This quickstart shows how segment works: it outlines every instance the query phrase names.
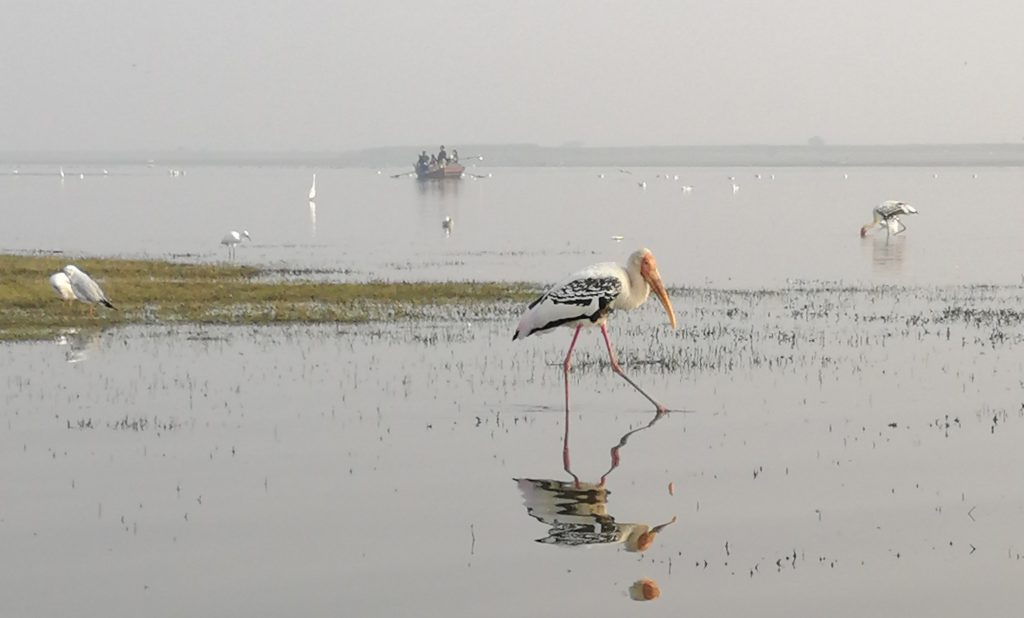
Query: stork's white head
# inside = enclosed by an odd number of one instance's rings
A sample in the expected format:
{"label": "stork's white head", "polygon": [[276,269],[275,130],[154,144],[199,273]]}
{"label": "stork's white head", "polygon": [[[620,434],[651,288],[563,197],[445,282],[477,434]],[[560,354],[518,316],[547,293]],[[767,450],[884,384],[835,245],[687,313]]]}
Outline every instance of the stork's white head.
{"label": "stork's white head", "polygon": [[631,269],[638,266],[641,275],[660,300],[668,315],[671,326],[675,328],[677,324],[675,315],[670,300],[662,282],[660,274],[654,257],[649,249],[643,248],[633,253],[629,259],[629,265]]}

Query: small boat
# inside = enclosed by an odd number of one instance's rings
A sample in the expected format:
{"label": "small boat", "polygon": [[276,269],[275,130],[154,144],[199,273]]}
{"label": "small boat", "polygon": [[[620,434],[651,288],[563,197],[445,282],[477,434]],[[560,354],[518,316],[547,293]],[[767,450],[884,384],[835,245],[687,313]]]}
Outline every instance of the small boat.
{"label": "small boat", "polygon": [[466,168],[458,163],[450,162],[443,166],[435,165],[421,165],[416,167],[417,178],[421,180],[432,179],[442,179],[461,178]]}
{"label": "small boat", "polygon": [[316,196],[316,174],[314,173],[311,187],[309,191],[308,198],[311,201],[315,200]]}

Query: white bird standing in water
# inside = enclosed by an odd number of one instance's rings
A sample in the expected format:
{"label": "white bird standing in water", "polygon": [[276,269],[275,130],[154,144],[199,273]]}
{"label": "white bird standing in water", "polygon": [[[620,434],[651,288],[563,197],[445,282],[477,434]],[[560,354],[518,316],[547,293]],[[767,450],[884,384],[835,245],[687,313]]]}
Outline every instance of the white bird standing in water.
{"label": "white bird standing in water", "polygon": [[88,304],[90,315],[95,315],[94,304],[100,304],[111,309],[117,310],[109,300],[104,292],[96,282],[87,274],[74,265],[66,265],[63,270],[68,279],[75,296],[79,300]]}
{"label": "white bird standing in water", "polygon": [[240,233],[236,231],[232,230],[223,237],[220,242],[228,248],[228,255],[229,259],[233,259],[235,256],[235,247],[242,242],[243,237],[244,238],[251,241],[251,237],[245,229]]}
{"label": "white bird standing in water", "polygon": [[902,222],[900,217],[903,215],[918,214],[915,208],[904,202],[896,200],[886,200],[872,210],[873,220],[861,227],[860,234],[863,238],[870,232],[877,227],[886,226],[887,233],[894,235],[901,233],[906,230],[906,226]]}
{"label": "white bird standing in water", "polygon": [[70,306],[70,302],[77,299],[68,276],[63,270],[51,275],[49,279],[52,288],[56,294],[66,306]]}
{"label": "white bird standing in water", "polygon": [[450,236],[453,230],[454,222],[451,216],[445,216],[442,221],[442,228],[445,230],[446,236]]}
{"label": "white bird standing in water", "polygon": [[569,410],[569,373],[572,351],[583,326],[599,326],[605,341],[613,371],[624,379],[654,405],[658,411],[665,412],[667,408],[653,399],[625,374],[618,362],[605,326],[609,315],[614,310],[631,310],[643,304],[653,289],[666,310],[672,327],[676,328],[676,318],[652,253],[645,248],[631,254],[625,267],[615,263],[602,263],[589,266],[550,288],[530,304],[518,324],[512,340],[524,338],[536,333],[546,333],[560,326],[575,327],[575,332],[563,363],[566,410]]}

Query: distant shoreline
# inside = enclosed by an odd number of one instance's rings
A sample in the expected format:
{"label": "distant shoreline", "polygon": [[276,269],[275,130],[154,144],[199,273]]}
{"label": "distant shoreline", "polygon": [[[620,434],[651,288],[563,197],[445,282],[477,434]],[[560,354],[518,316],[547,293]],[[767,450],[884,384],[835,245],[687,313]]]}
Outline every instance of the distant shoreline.
{"label": "distant shoreline", "polygon": [[[799,167],[983,166],[1012,167],[1024,166],[1024,143],[997,143],[993,144],[860,145],[741,145],[719,146],[632,146],[628,147],[544,146],[528,144],[499,144],[457,145],[465,157],[481,155],[484,159],[474,163],[479,167]],[[41,166],[78,164],[97,165],[210,166],[266,166],[312,168],[364,168],[411,169],[417,153],[425,149],[430,151],[437,146],[414,145],[331,152],[249,152],[177,150],[86,152],[75,151],[57,152],[0,152],[0,174],[8,174],[19,166]]]}

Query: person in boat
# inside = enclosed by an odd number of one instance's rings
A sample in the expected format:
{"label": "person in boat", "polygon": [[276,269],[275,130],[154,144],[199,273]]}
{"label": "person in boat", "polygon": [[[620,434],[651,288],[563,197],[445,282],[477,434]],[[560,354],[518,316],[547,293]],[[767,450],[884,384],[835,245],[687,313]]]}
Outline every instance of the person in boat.
{"label": "person in boat", "polygon": [[459,159],[458,150],[453,148],[451,159],[452,162],[458,163]]}
{"label": "person in boat", "polygon": [[437,161],[439,165],[444,166],[448,161],[448,157],[444,145],[441,144],[439,152],[437,156]]}
{"label": "person in boat", "polygon": [[430,156],[429,165],[432,167],[437,165],[438,161],[435,155],[431,154]]}

